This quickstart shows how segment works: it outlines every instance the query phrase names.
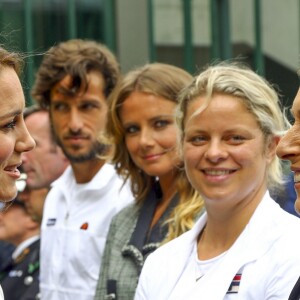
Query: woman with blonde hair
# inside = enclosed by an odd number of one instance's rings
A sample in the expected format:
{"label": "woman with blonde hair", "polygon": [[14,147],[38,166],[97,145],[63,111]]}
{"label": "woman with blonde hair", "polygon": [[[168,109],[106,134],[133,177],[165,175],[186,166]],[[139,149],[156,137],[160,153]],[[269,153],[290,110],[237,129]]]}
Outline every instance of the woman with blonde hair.
{"label": "woman with blonde hair", "polygon": [[148,254],[152,252],[163,242],[173,239],[191,228],[202,209],[202,201],[188,181],[184,172],[182,164],[177,152],[177,132],[174,115],[179,91],[191,82],[192,78],[188,73],[178,67],[159,63],[154,63],[143,66],[126,74],[112,94],[109,105],[108,128],[108,136],[112,138],[116,148],[113,159],[118,173],[131,183],[131,188],[136,200],[134,204],[121,211],[112,221],[108,235],[95,299],[104,299],[110,295],[122,300],[133,299],[139,275],[145,259]]}
{"label": "woman with blonde hair", "polygon": [[300,220],[281,209],[270,196],[268,190],[282,184],[282,173],[280,161],[275,155],[276,147],[282,133],[288,126],[281,110],[276,92],[267,81],[245,66],[233,63],[222,63],[208,68],[198,75],[190,86],[183,91],[180,97],[177,116],[179,128],[181,132],[181,149],[187,175],[191,183],[203,198],[206,210],[191,230],[162,247],[148,257],[141,274],[135,300],[148,299],[207,299],[211,300],[230,299],[288,299],[289,294],[299,275],[300,265],[300,243],[297,238],[300,228]]}

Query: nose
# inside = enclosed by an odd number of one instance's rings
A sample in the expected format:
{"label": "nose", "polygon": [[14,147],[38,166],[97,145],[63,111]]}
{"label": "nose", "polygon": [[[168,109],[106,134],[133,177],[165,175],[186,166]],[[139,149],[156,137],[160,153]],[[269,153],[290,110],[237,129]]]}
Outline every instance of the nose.
{"label": "nose", "polygon": [[142,147],[150,147],[152,146],[154,142],[153,133],[151,130],[147,129],[141,129],[139,142]]}
{"label": "nose", "polygon": [[211,140],[208,144],[206,151],[204,156],[205,156],[206,159],[213,163],[217,163],[227,158],[228,154],[226,150],[225,144],[224,146],[221,141],[217,140]]}
{"label": "nose", "polygon": [[294,127],[291,127],[286,133],[280,140],[278,145],[276,149],[276,152],[277,156],[283,160],[294,160],[292,159],[298,156],[300,157],[300,132],[297,132]]}
{"label": "nose", "polygon": [[70,112],[69,121],[68,123],[70,131],[75,133],[80,131],[83,125],[81,115],[80,117],[80,112],[78,112],[77,108],[73,108]]}
{"label": "nose", "polygon": [[20,134],[17,137],[15,147],[16,152],[20,153],[27,152],[33,149],[35,149],[34,148],[36,144],[34,140],[29,133],[23,119],[21,126]]}

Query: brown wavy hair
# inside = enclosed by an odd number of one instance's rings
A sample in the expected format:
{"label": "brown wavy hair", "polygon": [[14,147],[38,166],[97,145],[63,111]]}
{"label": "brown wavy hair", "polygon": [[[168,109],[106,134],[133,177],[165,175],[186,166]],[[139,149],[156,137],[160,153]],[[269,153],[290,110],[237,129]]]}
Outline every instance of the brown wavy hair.
{"label": "brown wavy hair", "polygon": [[58,45],[51,47],[44,56],[41,64],[36,74],[36,79],[32,91],[32,97],[39,103],[41,107],[48,109],[50,104],[50,92],[54,85],[63,79],[65,76],[70,75],[72,79],[72,86],[69,92],[73,94],[77,93],[81,86],[87,89],[87,74],[92,71],[96,71],[102,74],[105,84],[104,95],[108,97],[117,83],[120,74],[119,65],[113,53],[105,46],[99,43],[90,40],[72,39],[58,44]]}
{"label": "brown wavy hair", "polygon": [[13,68],[16,72],[19,77],[21,74],[22,69],[23,65],[23,59],[22,55],[16,52],[10,52],[0,46],[0,70],[4,67],[9,67]]}

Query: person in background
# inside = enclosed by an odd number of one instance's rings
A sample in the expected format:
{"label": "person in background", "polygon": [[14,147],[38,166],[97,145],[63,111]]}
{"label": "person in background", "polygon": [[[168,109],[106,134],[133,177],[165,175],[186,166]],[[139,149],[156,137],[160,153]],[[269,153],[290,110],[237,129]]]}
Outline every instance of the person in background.
{"label": "person in background", "polygon": [[272,187],[282,185],[282,168],[275,152],[281,133],[289,126],[282,113],[279,100],[275,90],[261,77],[245,66],[231,62],[211,66],[196,76],[192,84],[185,89],[180,96],[177,117],[177,121],[181,132],[180,141],[186,173],[191,183],[204,199],[206,211],[195,225],[192,230],[160,248],[148,257],[141,274],[135,299],[195,299],[200,298],[213,300],[228,299],[287,299],[299,275],[300,269],[300,241],[296,237],[300,230],[300,219],[284,211],[270,196],[268,190]]}
{"label": "person in background", "polygon": [[[4,240],[0,240],[0,270],[2,270],[7,263],[8,260],[10,260],[12,254],[15,249],[15,245],[9,242]],[[23,171],[23,169],[21,165],[19,168],[20,174],[21,172],[20,176],[16,182],[16,185],[18,193],[23,192],[24,198],[29,198],[24,196],[30,194],[26,191],[24,191],[26,187],[26,175]],[[11,203],[7,205],[8,207]]]}
{"label": "person in background", "polygon": [[25,109],[24,114],[25,123],[31,135],[36,142],[36,146],[33,151],[27,152],[22,155],[23,169],[26,174],[26,185],[31,189],[40,189],[44,188],[49,189],[51,184],[58,178],[60,177],[69,164],[69,162],[56,142],[51,131],[51,128],[48,110],[43,109],[36,105],[33,105]]}
{"label": "person in background", "polygon": [[112,147],[98,140],[100,135],[104,134],[108,111],[107,99],[119,79],[119,66],[113,54],[103,45],[93,41],[87,41],[76,39],[59,43],[47,51],[36,74],[36,78],[32,91],[33,98],[38,102],[40,106],[49,110],[51,125],[55,139],[71,163],[60,178],[56,180],[46,198],[42,223],[41,246],[41,299],[54,300],[88,300],[94,298],[106,237],[111,219],[114,215],[133,200],[129,187],[123,185],[123,181],[116,173],[114,166],[108,161]]}
{"label": "person in background", "polygon": [[40,229],[40,224],[37,222],[32,220],[31,216],[27,211],[23,200],[28,197],[30,197],[30,191],[26,190],[19,193],[17,197],[8,209],[0,213],[0,239],[12,243],[16,247],[12,255],[1,268],[0,273],[0,282],[4,293],[5,299],[12,300],[20,300],[39,299],[39,257],[40,241],[39,237]]}
{"label": "person in background", "polygon": [[108,135],[116,146],[113,159],[118,173],[131,183],[131,189],[135,197],[135,203],[122,210],[112,221],[110,228],[100,271],[100,275],[95,299],[133,299],[139,275],[145,259],[149,253],[153,252],[163,241],[171,240],[191,228],[203,208],[201,199],[188,182],[176,148],[177,131],[175,123],[175,109],[179,91],[191,82],[192,76],[180,68],[168,64],[154,63],[140,67],[126,74],[114,91],[110,99],[108,121]]}
{"label": "person in background", "polygon": [[22,155],[23,168],[26,188],[32,196],[24,198],[24,202],[28,212],[35,221],[41,223],[42,219],[44,203],[47,194],[53,182],[60,177],[69,164],[68,160],[63,153],[61,149],[57,144],[51,130],[50,120],[48,111],[35,104],[25,109],[24,114],[25,123],[31,135],[36,143],[35,149]]}
{"label": "person in background", "polygon": [[[300,215],[300,189],[299,184],[300,178],[299,174],[300,166],[300,126],[299,128],[300,120],[300,88],[296,95],[292,105],[291,112],[294,118],[294,123],[281,139],[277,147],[277,154],[280,159],[290,162],[290,168],[293,173],[293,177],[294,187],[296,194],[295,209]],[[300,277],[294,287],[288,299],[289,300],[300,300]],[[300,268],[298,273],[300,274]],[[297,237],[297,235],[294,236]]]}
{"label": "person in background", "polygon": [[[49,189],[45,188],[35,189],[30,189],[26,182],[21,185],[19,180],[17,181],[18,193],[17,197],[13,202],[12,209],[10,206],[8,211],[3,212],[0,217],[0,240],[14,246],[14,248],[7,254],[6,258],[0,268],[0,281],[3,287],[4,294],[6,299],[30,300],[36,299],[40,299],[39,286],[40,254],[39,256],[40,244],[40,226],[42,218],[44,201]],[[22,181],[27,180],[24,175]]]}
{"label": "person in background", "polygon": [[43,209],[45,200],[47,195],[49,191],[49,188],[30,189],[28,185],[26,185],[24,189],[19,191],[19,195],[22,197],[19,196],[18,199],[23,202],[25,207],[26,207],[26,212],[31,216],[32,220],[41,224],[42,219],[43,215]]}
{"label": "person in background", "polygon": [[[15,248],[14,244],[11,243],[3,240],[0,240],[0,270],[3,268],[7,261],[11,256]],[[26,185],[24,178],[25,173],[22,173],[22,169],[23,168],[19,167],[19,171],[21,172],[21,176],[19,178],[16,182],[16,184],[18,192],[21,191],[23,191]],[[9,206],[10,204],[6,205]]]}
{"label": "person in background", "polygon": [[[17,183],[20,188],[19,193],[19,198],[22,197],[23,206],[26,206],[26,215],[31,217],[34,223],[41,224],[43,213],[43,208],[45,199],[50,188],[51,183],[57,179],[63,172],[69,164],[60,147],[56,144],[51,131],[49,115],[48,111],[36,105],[25,108],[23,115],[27,128],[35,142],[37,146],[33,150],[22,154],[22,178]],[[21,291],[31,286],[28,294],[33,300],[35,296],[39,297],[39,260],[40,256],[36,253],[40,246],[39,236],[37,236],[35,242],[32,246],[34,249],[33,254],[35,269],[32,278],[32,282],[27,282]],[[8,280],[8,288],[10,290],[16,280],[7,276],[6,283]],[[28,257],[21,265],[16,268],[27,268],[27,261],[32,261],[32,257]],[[21,281],[16,284],[23,286]],[[24,278],[21,279],[25,282]]]}
{"label": "person in background", "polygon": [[27,213],[31,216],[32,220],[41,224],[42,220],[43,214],[44,203],[49,190],[48,188],[41,188],[39,189],[34,189],[30,190],[30,196],[25,199],[23,199],[24,204],[26,207]]}
{"label": "person in background", "polygon": [[11,255],[15,248],[16,247],[12,244],[8,242],[0,240],[0,269],[2,268],[3,264],[5,264],[7,260],[7,258]]}

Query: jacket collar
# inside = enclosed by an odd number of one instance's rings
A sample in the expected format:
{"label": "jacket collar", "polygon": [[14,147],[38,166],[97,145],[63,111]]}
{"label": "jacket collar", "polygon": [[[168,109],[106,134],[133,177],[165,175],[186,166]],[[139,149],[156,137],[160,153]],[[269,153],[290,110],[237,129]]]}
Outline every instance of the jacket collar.
{"label": "jacket collar", "polygon": [[[138,269],[140,271],[148,254],[156,250],[159,246],[161,242],[165,237],[167,226],[163,222],[167,219],[171,212],[177,204],[179,200],[179,195],[175,194],[169,205],[163,214],[158,222],[152,229],[154,232],[152,236],[152,241],[147,241],[148,236],[150,227],[153,217],[156,208],[161,199],[161,195],[157,194],[157,189],[152,188],[149,192],[142,205],[138,213],[138,218],[133,232],[129,240],[122,249],[122,255],[131,257],[137,265]],[[156,228],[154,227],[159,226]]]}
{"label": "jacket collar", "polygon": [[[114,166],[108,163],[105,163],[88,183],[84,184],[84,189],[89,190],[96,190],[105,189],[108,185],[109,181],[115,176],[116,176],[116,172]],[[75,180],[74,174],[71,166],[68,166],[62,175],[50,185],[53,187],[57,187],[63,191],[71,189],[77,184]]]}

